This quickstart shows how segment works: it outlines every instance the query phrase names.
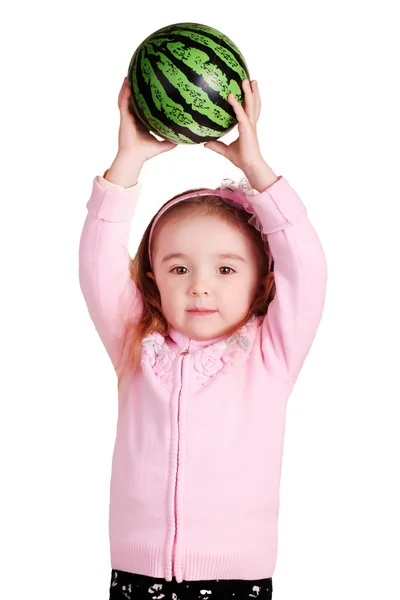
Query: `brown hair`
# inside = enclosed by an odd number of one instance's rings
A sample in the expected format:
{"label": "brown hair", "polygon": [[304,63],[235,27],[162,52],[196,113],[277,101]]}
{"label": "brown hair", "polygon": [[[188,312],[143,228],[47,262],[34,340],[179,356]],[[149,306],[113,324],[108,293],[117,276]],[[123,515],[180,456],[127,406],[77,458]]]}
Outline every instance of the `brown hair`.
{"label": "brown hair", "polygon": [[[170,331],[170,325],[165,318],[161,309],[161,298],[155,280],[146,275],[151,269],[148,251],[149,234],[157,213],[149,223],[143,235],[134,258],[130,260],[130,275],[142,297],[143,307],[140,320],[136,322],[130,321],[126,322],[120,348],[120,358],[116,368],[118,375],[118,390],[126,374],[136,372],[140,357],[142,340],[150,333],[157,332],[166,337]],[[166,220],[188,212],[192,215],[200,214],[212,214],[234,226],[250,237],[259,260],[260,270],[260,279],[273,269],[273,262],[269,270],[269,258],[265,251],[264,242],[259,232],[249,223],[249,214],[245,209],[228,203],[219,196],[210,194],[188,199],[174,205],[161,216],[155,227],[152,242],[152,248],[158,232]],[[242,326],[253,316],[265,315],[269,305],[275,295],[275,284],[274,281],[267,298],[261,287],[256,293],[247,315],[240,324],[235,325],[234,330]],[[170,201],[184,194],[180,192],[161,206],[160,210]],[[193,192],[205,188],[195,188],[183,193]]]}

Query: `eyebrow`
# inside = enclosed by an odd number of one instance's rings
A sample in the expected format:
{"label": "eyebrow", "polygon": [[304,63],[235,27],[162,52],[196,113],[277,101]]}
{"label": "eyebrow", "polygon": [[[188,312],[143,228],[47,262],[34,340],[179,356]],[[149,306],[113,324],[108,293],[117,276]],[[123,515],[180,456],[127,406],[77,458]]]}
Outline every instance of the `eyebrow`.
{"label": "eyebrow", "polygon": [[[222,253],[214,255],[216,258],[223,259],[230,259],[237,260],[242,262],[246,262],[244,258],[237,254],[233,253]],[[188,257],[187,255],[180,253],[171,253],[169,254],[168,254],[163,258],[161,262],[163,263],[168,261],[169,260],[177,258],[180,259],[187,259]]]}

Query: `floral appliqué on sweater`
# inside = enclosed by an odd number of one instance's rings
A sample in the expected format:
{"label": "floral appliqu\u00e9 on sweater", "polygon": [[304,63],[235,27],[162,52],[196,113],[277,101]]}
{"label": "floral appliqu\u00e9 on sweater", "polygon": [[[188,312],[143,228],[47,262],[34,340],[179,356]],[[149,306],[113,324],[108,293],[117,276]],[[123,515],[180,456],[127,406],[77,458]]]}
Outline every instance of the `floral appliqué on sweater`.
{"label": "floral appliqu\u00e9 on sweater", "polygon": [[[238,329],[235,333],[221,341],[191,353],[192,363],[197,373],[197,378],[203,386],[207,386],[218,373],[226,375],[233,366],[246,360],[254,338],[257,325],[257,320],[253,317],[247,324]],[[171,369],[180,351],[169,344],[161,334],[154,332],[142,340],[142,368],[150,367],[156,376],[161,379],[163,386],[173,382],[173,377]]]}

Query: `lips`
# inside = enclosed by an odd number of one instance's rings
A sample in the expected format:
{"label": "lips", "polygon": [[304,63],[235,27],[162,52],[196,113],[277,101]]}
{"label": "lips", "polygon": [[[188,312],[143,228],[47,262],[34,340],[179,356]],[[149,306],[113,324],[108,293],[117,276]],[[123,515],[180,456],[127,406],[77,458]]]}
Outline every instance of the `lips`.
{"label": "lips", "polygon": [[191,309],[187,311],[192,314],[198,314],[203,315],[212,314],[216,312],[215,310],[205,309]]}

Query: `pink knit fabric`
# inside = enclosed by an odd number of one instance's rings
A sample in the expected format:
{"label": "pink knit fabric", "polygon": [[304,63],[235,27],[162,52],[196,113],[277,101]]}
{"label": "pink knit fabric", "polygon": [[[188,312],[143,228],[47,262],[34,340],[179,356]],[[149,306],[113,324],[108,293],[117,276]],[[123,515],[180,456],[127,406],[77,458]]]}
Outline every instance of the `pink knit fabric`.
{"label": "pink knit fabric", "polygon": [[[170,580],[257,579],[272,577],[277,559],[279,492],[287,401],[313,341],[322,315],[326,291],[327,269],[323,249],[300,197],[282,176],[271,187],[252,198],[252,206],[265,231],[274,260],[276,294],[265,317],[254,318],[232,336],[203,341],[189,339],[174,329],[166,339],[156,332],[143,340],[140,369],[121,390],[110,490],[109,529],[112,568]],[[103,185],[100,177],[95,177],[80,242],[80,283],[90,316],[114,366],[124,318],[140,319],[143,301],[130,276],[128,247],[131,225],[141,187],[140,182],[129,190]]]}

